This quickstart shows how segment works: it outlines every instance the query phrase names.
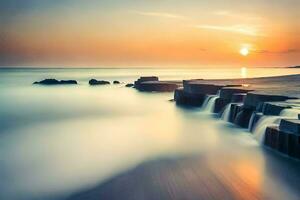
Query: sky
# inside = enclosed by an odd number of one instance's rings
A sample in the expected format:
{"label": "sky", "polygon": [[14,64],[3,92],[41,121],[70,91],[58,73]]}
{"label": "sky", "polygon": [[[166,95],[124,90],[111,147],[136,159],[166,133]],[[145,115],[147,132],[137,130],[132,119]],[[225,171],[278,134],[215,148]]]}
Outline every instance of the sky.
{"label": "sky", "polygon": [[[294,0],[169,0],[0,0],[0,66],[61,67],[200,67],[269,67],[292,66],[300,64],[300,0]],[[248,50],[249,54],[245,56],[240,53],[240,49]]]}

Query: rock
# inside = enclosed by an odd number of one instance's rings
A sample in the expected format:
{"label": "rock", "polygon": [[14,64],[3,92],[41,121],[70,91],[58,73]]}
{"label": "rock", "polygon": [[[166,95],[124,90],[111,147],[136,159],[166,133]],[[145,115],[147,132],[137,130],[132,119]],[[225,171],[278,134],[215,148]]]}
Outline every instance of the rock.
{"label": "rock", "polygon": [[89,84],[92,85],[106,85],[111,83],[108,81],[101,80],[99,81],[95,79],[91,79],[90,81],[89,79]]}
{"label": "rock", "polygon": [[276,129],[279,133],[278,140],[278,146],[277,150],[282,153],[287,154],[288,154],[288,144],[289,146],[288,142],[289,134],[285,133],[282,131],[280,131],[278,125]]}
{"label": "rock", "polygon": [[285,103],[275,102],[264,102],[262,106],[262,113],[265,115],[280,115],[281,111],[288,108],[292,108],[292,107]]}
{"label": "rock", "polygon": [[178,84],[174,82],[160,81],[146,81],[148,82],[143,82],[139,84],[139,88],[138,89],[139,91],[152,92],[171,92],[178,88],[179,86]]}
{"label": "rock", "polygon": [[215,102],[215,106],[213,112],[215,113],[219,113],[225,109],[223,108],[227,107],[225,106],[230,103],[230,100],[221,98],[217,98]]}
{"label": "rock", "polygon": [[278,149],[279,143],[279,134],[278,127],[276,126],[270,126],[266,128],[265,135],[264,143],[265,145],[270,147],[276,150]]}
{"label": "rock", "polygon": [[245,107],[246,106],[242,106],[240,111],[237,114],[234,120],[234,123],[239,126],[243,128],[248,128],[250,119],[252,115],[253,111],[253,109]]}
{"label": "rock", "polygon": [[159,78],[155,76],[151,76],[147,77],[141,77],[137,80],[134,82],[134,87],[139,90],[140,88],[141,83],[149,81],[159,81]]}
{"label": "rock", "polygon": [[120,84],[120,82],[116,80],[112,82],[114,83],[112,84]]}
{"label": "rock", "polygon": [[183,88],[180,88],[175,90],[174,97],[175,100],[177,105],[197,106],[202,106],[203,103],[206,97],[206,95],[205,94],[201,94],[189,93],[184,91]]}
{"label": "rock", "polygon": [[[248,128],[251,133],[254,129],[254,128],[259,120],[263,117],[263,114],[259,112],[254,111],[251,117],[251,121],[250,122],[249,120],[249,124]],[[250,123],[251,122],[251,125]]]}
{"label": "rock", "polygon": [[300,135],[288,134],[288,155],[292,157],[300,159]]}
{"label": "rock", "polygon": [[77,81],[75,80],[61,80],[61,81],[54,79],[44,79],[44,80],[37,82],[39,81],[35,82],[34,83],[34,84],[49,85],[53,85],[68,84],[77,84]]}
{"label": "rock", "polygon": [[217,94],[219,90],[224,86],[220,85],[206,84],[201,84],[192,82],[186,82],[186,84],[183,84],[184,87],[184,91],[188,93],[200,94],[213,95]]}
{"label": "rock", "polygon": [[244,102],[245,98],[247,94],[245,93],[236,93],[234,94],[233,94],[231,99],[231,103],[239,103]]}
{"label": "rock", "polygon": [[234,123],[236,117],[238,113],[242,108],[242,104],[237,103],[233,103],[233,105],[232,103],[230,107],[229,122]]}
{"label": "rock", "polygon": [[284,100],[290,99],[290,97],[277,95],[272,95],[260,93],[249,92],[251,93],[248,93],[245,99],[244,104],[245,106],[250,108],[255,109],[258,111],[262,111],[262,103],[267,102],[282,101],[286,101]]}
{"label": "rock", "polygon": [[126,87],[133,87],[135,85],[131,83],[129,83],[124,86]]}
{"label": "rock", "polygon": [[234,94],[245,93],[247,93],[253,90],[249,90],[237,88],[233,88],[225,87],[226,88],[222,88],[220,91],[220,97],[224,99],[231,100]]}
{"label": "rock", "polygon": [[264,144],[267,146],[284,154],[286,154],[294,158],[300,159],[300,135],[291,134],[281,130],[280,131],[280,127],[276,126],[271,126],[266,128],[265,139]]}
{"label": "rock", "polygon": [[300,120],[298,119],[282,119],[279,126],[279,129],[284,132],[300,135]]}

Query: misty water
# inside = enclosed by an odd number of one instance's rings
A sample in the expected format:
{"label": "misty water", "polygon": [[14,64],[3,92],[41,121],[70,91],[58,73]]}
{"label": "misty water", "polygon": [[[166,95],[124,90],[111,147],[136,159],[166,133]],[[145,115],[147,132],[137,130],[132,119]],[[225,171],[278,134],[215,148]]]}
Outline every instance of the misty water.
{"label": "misty water", "polygon": [[[299,162],[275,153],[262,147],[248,131],[234,126],[199,108],[180,108],[170,101],[173,97],[173,93],[142,93],[130,88],[125,88],[125,83],[132,82],[142,75],[156,75],[165,80],[173,80],[195,78],[238,78],[242,76],[239,69],[199,70],[135,69],[23,69],[0,69],[0,199],[7,200],[63,199],[74,193],[97,185],[150,160],[169,158],[179,158],[192,155],[208,157],[202,162],[207,162],[215,170],[234,184],[238,179],[246,182],[251,189],[268,199],[299,199],[300,167]],[[61,86],[44,86],[32,85],[32,82],[45,78],[72,79],[79,81],[79,85]],[[247,76],[251,77],[299,73],[294,69],[284,70],[275,68],[272,75],[269,69],[249,69]],[[87,81],[92,78],[122,81],[121,85],[89,86]],[[234,171],[235,175],[226,177]]]}

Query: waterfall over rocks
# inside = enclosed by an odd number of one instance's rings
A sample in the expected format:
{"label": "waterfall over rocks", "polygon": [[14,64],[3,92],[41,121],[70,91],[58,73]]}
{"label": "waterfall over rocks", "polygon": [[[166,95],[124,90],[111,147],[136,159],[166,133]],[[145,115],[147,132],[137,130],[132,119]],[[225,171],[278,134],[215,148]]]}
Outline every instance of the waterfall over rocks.
{"label": "waterfall over rocks", "polygon": [[278,125],[280,122],[282,118],[281,116],[262,116],[256,124],[252,131],[254,136],[259,143],[263,144],[264,140],[265,132],[267,127],[271,125]]}
{"label": "waterfall over rocks", "polygon": [[227,122],[229,122],[230,112],[232,103],[230,103],[227,105],[226,106],[221,116],[221,119]]}
{"label": "waterfall over rocks", "polygon": [[290,109],[284,109],[280,112],[280,116],[289,117],[289,118],[298,119],[298,114],[300,114],[300,109],[296,109],[292,108]]}
{"label": "waterfall over rocks", "polygon": [[204,112],[211,113],[214,111],[215,103],[216,99],[220,96],[216,95],[208,95],[205,100],[203,104],[202,109]]}

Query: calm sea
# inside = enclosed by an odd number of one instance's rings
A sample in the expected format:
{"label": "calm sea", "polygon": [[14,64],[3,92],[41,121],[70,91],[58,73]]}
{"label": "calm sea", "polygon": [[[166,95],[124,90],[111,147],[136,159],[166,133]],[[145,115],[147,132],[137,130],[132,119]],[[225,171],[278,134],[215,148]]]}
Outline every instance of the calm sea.
{"label": "calm sea", "polygon": [[[178,107],[168,100],[173,98],[173,93],[141,93],[131,88],[126,88],[124,84],[92,87],[88,85],[88,80],[92,78],[107,80],[111,81],[118,80],[124,83],[132,82],[140,76],[157,75],[163,80],[172,80],[198,78],[231,78],[273,76],[300,73],[299,69],[270,68],[266,69],[201,69],[197,70],[179,69],[0,69],[0,200],[62,199],[73,193],[99,184],[146,161],[171,157],[174,158],[191,155],[213,155],[209,161],[212,166],[217,168],[229,163],[236,167],[238,178],[243,179],[255,178],[252,187],[259,191],[269,199],[297,199],[300,194],[299,188],[294,188],[295,177],[299,177],[295,169],[299,169],[299,164],[291,160],[279,157],[274,157],[273,153],[265,152],[246,130],[239,129],[217,119],[212,114],[204,113],[199,110],[186,110]],[[45,86],[31,85],[34,82],[45,78],[72,79],[79,81],[79,85],[67,86]],[[278,171],[289,171],[284,175],[278,175]]]}

